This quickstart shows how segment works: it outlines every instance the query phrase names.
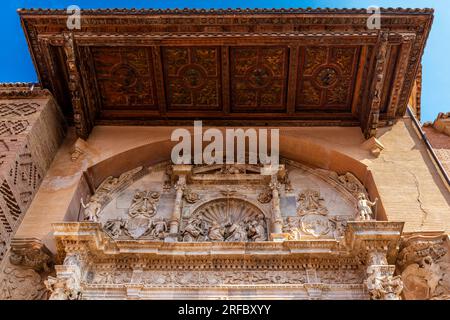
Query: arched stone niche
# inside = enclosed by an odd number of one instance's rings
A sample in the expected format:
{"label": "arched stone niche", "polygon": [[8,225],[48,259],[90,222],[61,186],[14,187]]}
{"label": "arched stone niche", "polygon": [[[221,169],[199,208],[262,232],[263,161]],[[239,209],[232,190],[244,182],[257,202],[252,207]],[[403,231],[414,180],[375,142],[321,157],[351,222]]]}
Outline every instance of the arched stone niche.
{"label": "arched stone niche", "polygon": [[[280,169],[276,177],[279,203],[274,204],[272,178],[259,173],[261,166],[249,165],[229,165],[191,166],[181,193],[179,227],[176,234],[171,234],[170,227],[177,200],[177,177],[170,162],[164,161],[148,167],[141,166],[122,173],[116,177],[112,176],[106,178],[97,188],[85,206],[84,214],[90,220],[89,210],[95,212],[105,232],[113,239],[120,240],[176,241],[191,242],[214,241],[262,241],[271,240],[270,234],[274,232],[274,205],[278,205],[281,213],[282,231],[286,240],[319,239],[342,239],[347,221],[357,220],[357,196],[362,193],[369,198],[368,192],[360,181],[351,173],[339,174],[329,170],[314,168],[282,157]],[[89,208],[93,199],[95,204]]]}

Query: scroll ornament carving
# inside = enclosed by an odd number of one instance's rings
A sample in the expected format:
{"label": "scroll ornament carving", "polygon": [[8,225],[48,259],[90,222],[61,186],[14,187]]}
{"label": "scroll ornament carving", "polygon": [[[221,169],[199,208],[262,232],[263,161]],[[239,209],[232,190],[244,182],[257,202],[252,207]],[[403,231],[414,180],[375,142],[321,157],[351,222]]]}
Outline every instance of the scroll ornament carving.
{"label": "scroll ornament carving", "polygon": [[103,207],[112,199],[113,195],[121,191],[133,182],[137,178],[144,173],[144,167],[138,167],[122,174],[118,177],[111,176],[105,179],[99,186],[96,190],[94,194],[90,197],[89,202],[85,204],[82,198],[80,200],[84,215],[84,220],[94,222],[98,222],[100,213]]}
{"label": "scroll ornament carving", "polygon": [[150,240],[163,240],[167,234],[168,230],[168,227],[166,219],[160,217],[156,217],[157,211],[157,204],[160,198],[159,192],[143,191],[137,190],[134,196],[128,212],[128,218],[126,219],[120,218],[108,220],[103,226],[104,231],[113,239],[126,238],[138,239],[143,238]]}
{"label": "scroll ornament carving", "polygon": [[48,296],[48,292],[42,281],[41,275],[32,269],[18,266],[7,265],[0,276],[0,300],[45,300]]}
{"label": "scroll ornament carving", "polygon": [[450,299],[450,259],[448,254],[448,250],[442,240],[413,240],[410,244],[403,248],[399,254],[398,259],[398,265],[401,272],[401,277],[404,284],[404,293],[405,299],[412,300],[439,299]]}
{"label": "scroll ornament carving", "polygon": [[267,227],[264,215],[260,211],[248,204],[244,201],[236,199],[220,199],[206,204],[197,210],[186,222],[184,227],[181,232],[180,240],[186,242],[211,241],[225,241],[230,242],[253,241],[263,241],[267,240]]}

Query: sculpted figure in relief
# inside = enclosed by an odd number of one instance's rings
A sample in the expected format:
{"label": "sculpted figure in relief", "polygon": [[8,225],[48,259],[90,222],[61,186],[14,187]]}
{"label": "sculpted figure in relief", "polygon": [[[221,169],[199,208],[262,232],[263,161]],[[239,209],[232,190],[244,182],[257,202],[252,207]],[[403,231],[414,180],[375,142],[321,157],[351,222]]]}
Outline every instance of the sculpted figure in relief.
{"label": "sculpted figure in relief", "polygon": [[188,220],[183,233],[183,240],[184,242],[188,242],[201,241],[202,238],[204,238],[204,233],[201,220],[196,217],[193,217]]}
{"label": "sculpted figure in relief", "polygon": [[225,231],[224,229],[217,221],[213,221],[208,233],[208,238],[213,241],[223,241],[225,240],[224,233],[225,235]]}
{"label": "sculpted figure in relief", "polygon": [[97,196],[93,195],[90,199],[90,200],[86,205],[84,202],[82,197],[81,200],[81,205],[84,210],[84,219],[85,221],[98,222],[99,216],[102,206]]}
{"label": "sculpted figure in relief", "polygon": [[364,193],[359,193],[358,198],[357,208],[359,217],[358,215],[359,220],[366,221],[370,220],[372,219],[372,215],[373,213],[371,207],[375,206],[378,200],[378,198],[376,198],[374,202],[369,201]]}
{"label": "sculpted figure in relief", "polygon": [[104,226],[104,230],[111,235],[112,238],[116,238],[120,236],[122,232],[123,228],[127,227],[126,226],[126,221],[121,218],[117,219],[115,219],[107,221]]}
{"label": "sculpted figure in relief", "polygon": [[321,196],[319,191],[313,190],[307,190],[299,194],[298,203],[298,209],[297,211],[298,215],[314,214],[327,215],[329,210],[323,205],[324,200]]}
{"label": "sculpted figure in relief", "polygon": [[264,217],[262,214],[257,216],[255,220],[251,221],[249,225],[248,236],[252,241],[262,241],[266,240],[267,236],[266,237],[265,224]]}

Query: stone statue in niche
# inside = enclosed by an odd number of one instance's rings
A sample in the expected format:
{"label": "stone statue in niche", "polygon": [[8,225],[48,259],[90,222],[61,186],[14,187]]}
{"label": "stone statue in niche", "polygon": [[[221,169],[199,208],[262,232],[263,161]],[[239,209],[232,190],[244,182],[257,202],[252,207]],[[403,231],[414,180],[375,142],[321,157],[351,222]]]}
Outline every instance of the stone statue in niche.
{"label": "stone statue in niche", "polygon": [[86,205],[81,197],[80,202],[80,203],[83,209],[84,219],[86,221],[94,222],[98,222],[100,212],[102,208],[102,204],[99,201],[98,197],[94,194],[95,195],[91,196],[89,201]]}
{"label": "stone statue in niche", "polygon": [[378,198],[376,198],[374,202],[372,202],[367,199],[365,194],[361,192],[358,196],[357,208],[358,212],[358,220],[365,221],[371,220],[373,215],[372,208],[373,207],[377,204]]}
{"label": "stone statue in niche", "polygon": [[220,225],[217,221],[213,221],[208,233],[208,238],[212,241],[224,241],[225,239],[225,228]]}
{"label": "stone statue in niche", "polygon": [[253,220],[249,223],[248,230],[248,237],[253,241],[263,241],[267,239],[264,216],[262,214],[257,216],[255,220]]}
{"label": "stone statue in niche", "polygon": [[132,217],[142,216],[150,218],[156,215],[157,209],[156,207],[161,195],[157,192],[143,191],[136,191],[136,192],[133,198],[132,203],[129,209],[129,216]]}

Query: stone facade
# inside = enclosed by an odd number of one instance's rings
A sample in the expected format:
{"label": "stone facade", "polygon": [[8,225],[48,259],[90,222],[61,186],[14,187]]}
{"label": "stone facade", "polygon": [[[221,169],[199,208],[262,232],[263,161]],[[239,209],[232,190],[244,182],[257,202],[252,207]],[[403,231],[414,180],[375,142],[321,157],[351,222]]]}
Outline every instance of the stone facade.
{"label": "stone facade", "polygon": [[[370,299],[377,300],[450,299],[450,192],[412,118],[403,116],[409,89],[413,89],[409,104],[413,115],[420,117],[421,67],[419,63],[432,18],[431,10],[382,9],[389,32],[369,32],[359,10],[305,12],[301,9],[287,12],[281,9],[271,13],[281,18],[264,18],[268,26],[256,36],[266,38],[265,32],[284,31],[280,37],[291,42],[293,26],[300,29],[295,36],[307,41],[305,49],[297,43],[291,47],[234,49],[232,37],[255,32],[250,18],[263,19],[264,11],[235,11],[237,18],[217,18],[218,12],[208,12],[211,19],[203,20],[196,11],[166,12],[176,16],[171,21],[157,18],[152,10],[141,12],[135,23],[143,25],[150,38],[127,32],[128,16],[116,22],[121,25],[113,32],[94,11],[86,12],[87,29],[79,33],[66,33],[55,11],[20,11],[42,81],[53,92],[22,84],[0,86],[0,284],[0,299],[40,299],[63,300],[94,299]],[[269,112],[284,110],[275,124],[279,127],[280,163],[271,168],[259,163],[175,164],[170,161],[174,143],[170,138],[174,128],[161,125],[177,124],[187,101],[191,101],[186,118],[197,117],[189,108],[220,107],[229,120],[216,119],[223,134],[227,125],[258,116],[258,126],[268,120],[250,108],[270,105]],[[166,36],[186,46],[169,48],[153,41],[153,33],[168,26],[184,32],[194,23],[198,38],[215,31],[218,38],[227,27],[231,33],[221,45],[196,50],[186,45],[176,32]],[[448,150],[447,115],[441,115],[432,127],[423,127],[445,168],[445,154],[438,150]],[[339,100],[349,113],[335,116],[340,120],[325,118],[321,110]],[[285,69],[288,60],[299,69],[297,58],[305,55],[306,71],[299,77]],[[107,51],[102,46],[120,36],[126,47]],[[47,21],[56,31],[50,36],[38,21],[49,14]],[[328,23],[342,39],[323,34],[322,26]],[[310,109],[311,119],[301,111],[315,98],[318,105]],[[279,120],[297,113],[299,126]],[[155,126],[133,126],[140,116]],[[146,49],[132,47],[132,43],[147,43]],[[61,109],[70,125],[66,133]],[[309,18],[318,24],[311,30]],[[247,112],[243,118],[234,108]],[[67,69],[68,78],[58,78]],[[330,46],[316,46],[329,40]],[[335,96],[344,91],[345,99]],[[102,37],[91,36],[102,31]],[[320,101],[329,96],[333,101]]]}
{"label": "stone facade", "polygon": [[49,167],[64,136],[64,121],[58,107],[49,92],[27,84],[3,84],[0,88],[0,230],[0,261],[3,259],[11,239],[23,218]]}

